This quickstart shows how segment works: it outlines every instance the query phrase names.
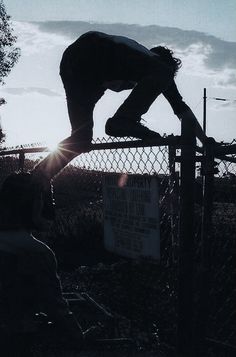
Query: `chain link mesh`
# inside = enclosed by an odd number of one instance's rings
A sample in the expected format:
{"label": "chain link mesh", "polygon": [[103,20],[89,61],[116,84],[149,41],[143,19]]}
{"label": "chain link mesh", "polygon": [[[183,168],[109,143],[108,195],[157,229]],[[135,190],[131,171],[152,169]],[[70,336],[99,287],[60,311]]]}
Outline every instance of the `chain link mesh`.
{"label": "chain link mesh", "polygon": [[[219,172],[215,175],[214,184],[213,213],[212,239],[211,250],[210,289],[210,303],[209,320],[207,333],[209,338],[217,342],[223,342],[220,344],[216,344],[211,349],[212,356],[230,356],[234,354],[236,349],[236,307],[235,303],[236,299],[235,279],[236,275],[236,241],[235,237],[236,227],[236,154],[232,154],[225,158],[215,160]],[[223,343],[234,346],[234,352],[223,345]],[[231,144],[235,144],[236,140],[233,140]]]}
{"label": "chain link mesh", "polygon": [[[160,203],[161,257],[160,265],[154,265],[147,261],[138,262],[120,261],[111,264],[109,270],[106,265],[92,271],[79,270],[79,275],[84,281],[84,287],[88,292],[96,295],[101,302],[141,325],[145,331],[156,332],[162,342],[172,345],[176,345],[177,313],[177,280],[179,205],[179,176],[180,164],[175,162],[174,158],[176,151],[175,147],[162,146],[142,147],[140,142],[140,146],[116,149],[102,149],[79,155],[56,176],[54,183],[57,206],[56,219],[44,238],[56,252],[61,264],[83,265],[85,260],[81,252],[89,251],[106,259],[103,247],[103,207],[102,184],[104,175],[111,172],[125,174],[158,175],[160,184]],[[214,180],[213,221],[212,227],[213,233],[211,246],[210,295],[210,308],[207,329],[207,338],[235,346],[236,335],[235,316],[236,291],[234,285],[234,280],[236,273],[235,241],[236,221],[236,153],[227,157],[215,158],[218,170]],[[195,267],[200,266],[201,258],[202,181],[198,170],[196,184],[195,225]],[[9,174],[19,169],[21,165],[18,154],[0,156],[0,183]],[[26,172],[47,155],[46,152],[25,154],[24,167]],[[229,355],[223,344],[212,347],[207,351],[209,356],[224,356]],[[133,334],[138,325],[131,324],[130,330]],[[103,139],[96,142],[104,144],[108,143]],[[63,281],[66,290],[68,280]],[[36,148],[40,144],[32,146]],[[235,140],[230,145],[235,144]]]}
{"label": "chain link mesh", "polygon": [[[78,156],[59,173],[54,180],[55,197],[57,205],[56,219],[49,232],[43,238],[56,252],[60,264],[75,266],[83,265],[84,258],[79,252],[88,250],[96,255],[106,256],[103,247],[103,207],[102,184],[104,174],[112,172],[123,174],[137,174],[158,176],[160,184],[160,214],[161,260],[160,265],[154,265],[147,260],[138,262],[120,261],[112,265],[112,269],[102,269],[94,274],[93,278],[87,278],[87,284],[86,288],[94,297],[94,293],[100,302],[106,304],[119,313],[126,316],[132,320],[138,321],[137,324],[150,335],[154,333],[161,337],[162,342],[174,345],[176,330],[177,266],[174,245],[177,241],[178,213],[178,199],[177,194],[178,178],[174,173],[170,176],[170,171],[174,172],[174,160],[170,168],[168,146],[161,146],[143,147],[140,141],[140,147],[95,150]],[[10,173],[18,169],[19,165],[19,155],[1,156],[1,180]],[[32,169],[36,163],[44,157],[47,153],[25,153],[24,170],[27,171]],[[130,334],[134,334],[136,326],[132,325]],[[95,142],[106,144],[105,140]]]}

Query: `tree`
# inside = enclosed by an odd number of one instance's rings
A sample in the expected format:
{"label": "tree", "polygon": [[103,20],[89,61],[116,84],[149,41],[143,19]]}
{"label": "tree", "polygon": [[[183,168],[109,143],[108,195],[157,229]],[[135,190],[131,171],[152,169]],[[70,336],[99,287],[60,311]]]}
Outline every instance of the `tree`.
{"label": "tree", "polygon": [[5,134],[3,132],[1,126],[0,128],[0,145],[4,142]]}
{"label": "tree", "polygon": [[[1,144],[3,143],[5,139],[5,135],[2,129],[1,124],[1,116],[0,118],[0,147],[1,149]],[[6,104],[6,102],[4,98],[0,98],[0,106]]]}
{"label": "tree", "polygon": [[13,33],[13,29],[10,22],[10,16],[6,12],[5,6],[2,0],[0,0],[0,85],[4,85],[4,78],[8,75],[20,56],[20,52],[19,48],[15,47],[16,37]]}
{"label": "tree", "polygon": [[[19,48],[15,47],[16,38],[13,34],[13,29],[10,22],[10,16],[6,12],[5,6],[2,0],[0,0],[0,85],[4,85],[4,78],[8,75],[20,56],[20,52]],[[4,141],[5,137],[0,124],[0,147]],[[0,106],[6,103],[4,99],[0,97]]]}

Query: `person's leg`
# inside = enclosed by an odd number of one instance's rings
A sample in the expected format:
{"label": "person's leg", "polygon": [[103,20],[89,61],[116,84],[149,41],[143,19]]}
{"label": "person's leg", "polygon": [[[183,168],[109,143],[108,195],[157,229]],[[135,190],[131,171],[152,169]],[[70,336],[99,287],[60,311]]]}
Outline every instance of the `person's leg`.
{"label": "person's leg", "polygon": [[101,85],[92,82],[87,80],[78,79],[78,81],[74,80],[68,83],[64,81],[69,119],[71,124],[72,132],[73,134],[76,133],[77,140],[90,143],[92,141],[93,133],[93,111],[95,106],[98,101],[102,96],[104,94],[104,90]]}
{"label": "person's leg", "polygon": [[48,185],[48,180],[50,180],[58,173],[71,161],[77,156],[82,153],[88,152],[90,150],[91,144],[89,141],[84,142],[80,141],[81,136],[78,136],[78,131],[74,131],[76,132],[72,132],[72,135],[68,137],[58,144],[58,149],[57,149],[51,153],[37,165],[36,165],[32,171],[33,175],[38,177],[39,181],[45,179],[45,185]]}
{"label": "person's leg", "polygon": [[77,132],[77,139],[84,142],[84,141],[91,142],[93,135],[93,112],[96,102],[101,98],[104,93],[104,89],[97,83],[95,83],[78,75],[74,74],[70,76],[61,74],[62,80],[64,85],[66,96],[69,119],[71,124],[72,133]]}
{"label": "person's leg", "polygon": [[135,120],[148,111],[149,108],[154,101],[169,85],[171,78],[168,73],[166,74],[160,71],[156,71],[151,74],[145,77],[140,80],[127,98],[117,111],[114,116],[118,118],[121,117],[127,117],[131,120]]}
{"label": "person's leg", "polygon": [[93,109],[94,105],[90,107],[83,108],[78,105],[71,104],[69,111],[73,113],[72,117],[79,115],[82,120],[78,120],[74,128],[72,127],[72,134],[58,144],[58,148],[52,152],[44,159],[38,164],[34,168],[32,172],[34,176],[38,176],[39,180],[45,180],[45,184],[50,180],[72,160],[78,155],[85,152],[89,151],[91,144],[92,136],[93,118],[92,120],[93,113]]}
{"label": "person's leg", "polygon": [[64,77],[63,81],[66,93],[68,112],[72,130],[72,134],[68,137],[58,144],[58,149],[51,153],[33,169],[33,174],[40,176],[42,180],[47,180],[51,179],[73,159],[78,155],[85,152],[89,152],[93,134],[93,111],[96,103],[104,93],[104,89],[97,84],[91,83],[77,78],[69,79]]}
{"label": "person's leg", "polygon": [[95,106],[95,102],[91,100],[90,103],[80,103],[82,102],[73,98],[67,98],[67,105],[69,117],[71,125],[72,132],[72,136],[76,138],[77,142],[84,142],[91,143],[93,135],[93,111]]}
{"label": "person's leg", "polygon": [[144,139],[147,137],[156,137],[160,135],[150,130],[141,124],[140,125],[141,116],[146,113],[151,105],[157,97],[159,95],[168,88],[173,78],[173,74],[170,68],[159,62],[148,68],[148,74],[144,75],[121,106],[118,109],[114,116],[107,121],[106,128],[106,132],[108,135],[119,136],[132,136]]}

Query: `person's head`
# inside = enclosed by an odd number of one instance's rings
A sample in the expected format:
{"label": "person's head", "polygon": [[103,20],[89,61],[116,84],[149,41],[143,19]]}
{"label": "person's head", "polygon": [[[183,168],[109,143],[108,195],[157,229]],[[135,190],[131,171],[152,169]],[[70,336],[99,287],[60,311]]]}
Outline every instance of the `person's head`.
{"label": "person's head", "polygon": [[5,230],[24,229],[31,230],[39,227],[41,218],[52,219],[52,214],[54,202],[52,196],[52,186],[50,185],[48,192],[43,192],[41,188],[34,182],[32,175],[29,173],[21,173],[14,173],[8,176],[3,183],[0,192],[0,229]]}
{"label": "person's head", "polygon": [[182,64],[181,60],[173,56],[173,51],[166,47],[162,46],[158,46],[150,49],[152,52],[160,56],[161,60],[164,62],[169,66],[173,68],[174,74],[175,76]]}

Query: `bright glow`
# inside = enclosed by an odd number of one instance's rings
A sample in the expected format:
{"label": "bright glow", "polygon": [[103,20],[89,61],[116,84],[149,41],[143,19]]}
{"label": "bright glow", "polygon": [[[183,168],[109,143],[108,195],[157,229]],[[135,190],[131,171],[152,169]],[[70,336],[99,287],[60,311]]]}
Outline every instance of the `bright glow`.
{"label": "bright glow", "polygon": [[58,146],[59,142],[55,140],[51,139],[53,140],[47,141],[47,145],[46,145],[50,151],[51,152],[58,150]]}

